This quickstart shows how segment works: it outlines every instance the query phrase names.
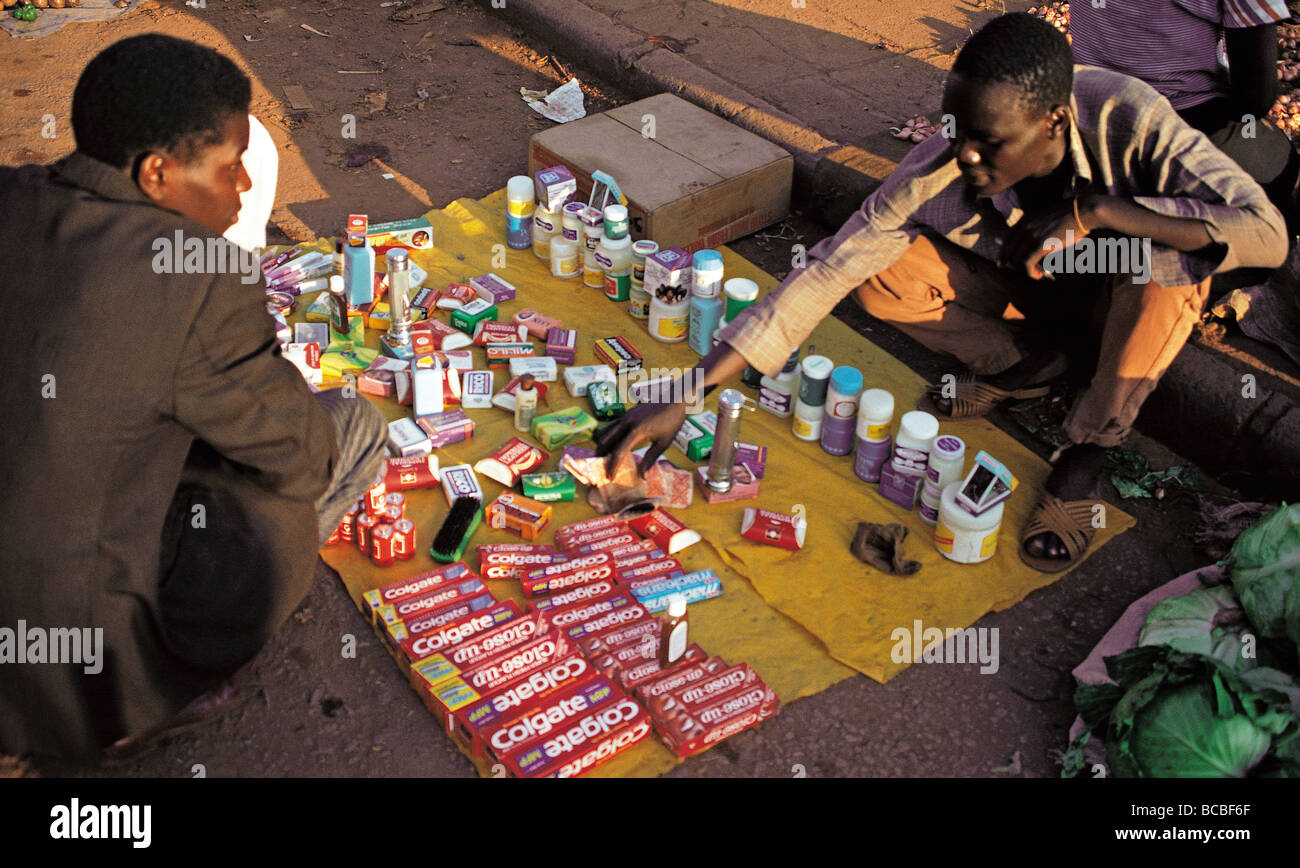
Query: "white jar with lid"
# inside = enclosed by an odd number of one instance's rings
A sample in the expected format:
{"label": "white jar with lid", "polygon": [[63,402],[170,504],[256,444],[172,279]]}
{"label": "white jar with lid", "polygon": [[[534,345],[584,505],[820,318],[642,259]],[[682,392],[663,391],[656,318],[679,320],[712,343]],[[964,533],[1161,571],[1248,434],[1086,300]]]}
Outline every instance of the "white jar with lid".
{"label": "white jar with lid", "polygon": [[575,247],[583,244],[582,230],[583,226],[582,215],[587,206],[580,202],[569,202],[564,205],[562,212],[562,234],[565,239],[574,242]]}
{"label": "white jar with lid", "polygon": [[686,340],[689,329],[689,298],[684,298],[675,303],[667,303],[654,294],[650,295],[648,313],[648,329],[653,338],[662,342],[674,343]]}
{"label": "white jar with lid", "polygon": [[533,213],[533,251],[537,257],[549,262],[551,240],[556,237],[562,237],[561,213],[558,209],[553,211],[545,208],[539,201]]}
{"label": "white jar with lid", "polygon": [[794,402],[792,432],[796,438],[807,441],[816,441],[820,439],[830,373],[835,365],[828,357],[813,354],[806,356],[800,364],[800,376],[797,396]]}
{"label": "white jar with lid", "polygon": [[965,444],[960,438],[946,434],[934,438],[927,465],[926,476],[920,496],[920,506],[919,513],[922,520],[928,524],[933,525],[937,522],[943,489],[952,483],[963,479]]}
{"label": "white jar with lid", "polygon": [[938,419],[925,411],[911,411],[901,416],[898,435],[895,439],[890,462],[881,471],[879,490],[882,496],[907,509],[914,509],[924,480],[932,443],[938,432]]}
{"label": "white jar with lid", "polygon": [[567,279],[579,276],[581,269],[581,258],[578,253],[578,244],[563,237],[556,237],[551,240],[550,247],[550,255],[551,271],[553,276],[563,279]]}
{"label": "white jar with lid", "polygon": [[860,398],[856,434],[855,474],[865,482],[879,483],[882,466],[889,460],[892,445],[891,428],[894,411],[894,398],[890,392],[877,388],[864,390]]}
{"label": "white jar with lid", "polygon": [[982,562],[992,557],[996,550],[1005,501],[999,503],[977,516],[972,515],[955,500],[961,486],[961,481],[950,483],[942,492],[938,523],[935,528],[934,540],[936,548],[945,557],[958,563],[969,564]]}

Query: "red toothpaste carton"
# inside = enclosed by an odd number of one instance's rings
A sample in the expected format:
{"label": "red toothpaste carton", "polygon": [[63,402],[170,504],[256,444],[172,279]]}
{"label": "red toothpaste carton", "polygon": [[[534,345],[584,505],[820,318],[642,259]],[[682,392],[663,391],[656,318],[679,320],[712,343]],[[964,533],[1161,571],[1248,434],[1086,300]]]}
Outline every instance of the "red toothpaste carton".
{"label": "red toothpaste carton", "polygon": [[727,668],[722,658],[716,656],[705,661],[698,662],[685,667],[676,667],[668,673],[642,683],[635,690],[636,697],[649,706],[655,699],[694,685]]}
{"label": "red toothpaste carton", "polygon": [[600,706],[626,699],[626,695],[605,677],[597,676],[592,679],[564,690],[526,708],[509,718],[503,720],[482,734],[483,745],[491,756],[498,760],[539,743],[566,729],[578,720]]}
{"label": "red toothpaste carton", "polygon": [[761,682],[723,696],[711,703],[669,720],[655,722],[665,744],[679,757],[690,756],[775,715],[779,709],[779,700],[769,686]]}
{"label": "red toothpaste carton", "polygon": [[571,645],[561,632],[554,630],[520,647],[510,650],[459,676],[451,678],[422,693],[426,704],[440,720],[449,720],[454,712],[511,684],[547,667],[570,653]]}
{"label": "red toothpaste carton", "polygon": [[620,567],[618,571],[618,580],[620,584],[637,588],[648,587],[663,579],[686,574],[682,565],[676,558],[663,558],[629,567]]}
{"label": "red toothpaste carton", "polygon": [[676,714],[693,711],[715,702],[718,698],[762,683],[756,672],[746,663],[742,662],[724,670],[710,675],[692,684],[684,685],[671,693],[653,698],[648,704],[653,714],[666,719]]}
{"label": "red toothpaste carton", "polygon": [[647,609],[634,598],[634,602],[597,615],[587,620],[566,628],[566,635],[577,643],[616,627],[625,625],[651,617]]}
{"label": "red toothpaste carton", "polygon": [[372,622],[377,622],[376,611],[383,606],[390,606],[423,596],[433,591],[475,576],[463,560],[436,569],[408,577],[381,588],[367,591],[363,595],[363,600],[371,616]]}
{"label": "red toothpaste carton", "polygon": [[417,637],[478,611],[491,607],[497,602],[490,592],[485,590],[480,593],[469,597],[458,598],[442,608],[427,613],[417,618],[386,625],[385,633],[392,646],[400,648],[404,640]]}
{"label": "red toothpaste carton", "polygon": [[581,639],[578,643],[579,650],[590,658],[606,653],[615,648],[634,643],[645,641],[647,636],[652,637],[657,642],[662,630],[662,621],[657,618],[645,618],[625,624],[619,624],[606,630]]}
{"label": "red toothpaste carton", "polygon": [[585,659],[577,654],[571,654],[513,682],[492,694],[460,707],[450,716],[441,719],[455,740],[463,744],[477,757],[484,753],[482,734],[489,731],[508,717],[513,717],[523,710],[530,708],[561,692],[591,681],[599,676]]}
{"label": "red toothpaste carton", "polygon": [[552,610],[549,614],[551,624],[558,629],[564,630],[574,639],[581,639],[583,634],[574,635],[573,631],[580,630],[582,625],[605,614],[635,605],[636,601],[629,593],[615,593],[604,597],[586,601],[562,609]]}
{"label": "red toothpaste carton", "polygon": [[401,621],[407,621],[444,607],[461,598],[473,596],[487,590],[477,576],[473,576],[457,584],[445,584],[434,588],[421,596],[407,599],[393,604],[381,606],[373,612],[376,623],[391,624]]}
{"label": "red toothpaste carton", "polygon": [[[573,536],[607,526],[616,524],[621,525],[627,523],[623,520],[618,518],[614,515],[602,515],[564,526],[556,530],[556,544],[561,547]],[[566,447],[565,451],[566,455],[576,447]],[[590,455],[595,454],[587,450],[583,450]]]}
{"label": "red toothpaste carton", "polygon": [[651,727],[647,713],[634,700],[623,698],[586,713],[567,727],[539,744],[508,755],[503,760],[508,772],[519,777],[577,777],[648,737]]}
{"label": "red toothpaste carton", "polygon": [[559,547],[572,554],[576,553],[579,548],[601,540],[616,536],[622,536],[628,532],[627,524],[621,523],[605,525],[588,530],[565,535],[562,539],[557,532],[556,542]]}
{"label": "red toothpaste carton", "polygon": [[519,544],[494,544],[477,546],[481,576],[485,579],[521,579],[528,570],[568,561],[570,556],[561,552],[556,552],[552,546],[544,544],[517,543]]}
{"label": "red toothpaste carton", "polygon": [[417,662],[510,620],[520,614],[519,605],[514,601],[501,601],[488,608],[469,614],[414,637],[402,640],[400,649],[411,663]]}
{"label": "red toothpaste carton", "polygon": [[641,540],[636,534],[630,531],[619,534],[611,535],[587,544],[579,546],[572,550],[575,555],[580,556],[597,552],[608,551],[612,557],[617,558],[617,554],[611,550],[622,549],[626,555],[628,547],[638,544]]}
{"label": "red toothpaste carton", "polygon": [[[658,676],[663,672],[656,657],[618,671],[618,679],[621,685],[629,691],[634,690],[637,686]],[[708,655],[696,644],[691,644],[674,668],[706,659]]]}
{"label": "red toothpaste carton", "polygon": [[575,558],[569,561],[529,571],[520,582],[525,596],[532,597],[564,590],[574,587],[613,578],[614,574],[613,558],[607,553],[600,552]]}
{"label": "red toothpaste carton", "polygon": [[600,598],[613,594],[619,590],[613,580],[602,580],[590,584],[577,587],[545,597],[530,601],[530,608],[540,611],[567,609]]}
{"label": "red toothpaste carton", "polygon": [[544,613],[531,612],[512,619],[424,658],[411,666],[410,679],[417,690],[431,688],[454,676],[461,676],[494,657],[521,646],[548,632],[550,628]]}

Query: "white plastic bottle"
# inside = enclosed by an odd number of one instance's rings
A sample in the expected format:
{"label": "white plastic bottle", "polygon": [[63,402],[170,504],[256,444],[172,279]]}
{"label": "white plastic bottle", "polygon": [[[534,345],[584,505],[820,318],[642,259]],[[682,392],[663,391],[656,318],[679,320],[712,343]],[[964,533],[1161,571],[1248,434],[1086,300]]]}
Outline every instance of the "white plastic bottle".
{"label": "white plastic bottle", "polygon": [[780,418],[788,418],[793,414],[795,395],[798,385],[799,376],[797,352],[787,362],[780,373],[775,376],[763,376],[760,383],[758,406]]}
{"label": "white plastic bottle", "polygon": [[860,398],[856,435],[855,474],[865,482],[879,483],[881,470],[890,457],[892,441],[890,430],[894,413],[894,399],[891,393],[882,389],[875,388],[864,390]]}

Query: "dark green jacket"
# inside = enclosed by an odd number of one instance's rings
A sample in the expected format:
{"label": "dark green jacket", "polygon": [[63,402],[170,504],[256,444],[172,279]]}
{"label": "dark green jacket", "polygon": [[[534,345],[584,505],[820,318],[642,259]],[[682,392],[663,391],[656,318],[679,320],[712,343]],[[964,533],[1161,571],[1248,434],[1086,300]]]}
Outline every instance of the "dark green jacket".
{"label": "dark green jacket", "polygon": [[0,752],[91,757],[104,744],[159,723],[253,655],[304,596],[316,563],[317,525],[314,504],[330,480],[337,457],[336,432],[293,366],[280,357],[261,283],[244,284],[238,274],[156,274],[154,239],[213,235],[193,221],[154,206],[122,172],[76,152],[53,166],[0,167],[0,208],[9,226],[0,238],[0,280],[4,301],[0,399],[0,629],[103,628],[102,671],[92,675],[80,664],[0,662]]}

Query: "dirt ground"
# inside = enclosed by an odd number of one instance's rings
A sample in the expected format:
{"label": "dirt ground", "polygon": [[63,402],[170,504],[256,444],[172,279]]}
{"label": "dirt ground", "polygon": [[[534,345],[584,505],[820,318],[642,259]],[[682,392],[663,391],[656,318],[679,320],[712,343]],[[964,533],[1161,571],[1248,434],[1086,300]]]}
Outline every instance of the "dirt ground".
{"label": "dirt ground", "polygon": [[[271,241],[300,240],[337,233],[348,213],[365,212],[374,220],[404,219],[460,197],[482,197],[525,168],[529,135],[552,125],[520,100],[519,87],[548,91],[574,74],[583,81],[589,113],[627,102],[628,97],[595,81],[576,58],[541,55],[506,23],[465,0],[449,0],[415,23],[396,23],[378,0],[268,4],[238,0],[192,9],[179,2],[149,2],[112,23],[75,25],[40,40],[4,39],[0,83],[0,159],[9,164],[54,161],[74,148],[68,119],[72,88],[84,61],[113,40],[156,30],[208,44],[236,59],[253,80],[253,109],[281,148],[280,180]],[[1003,630],[1005,658],[999,675],[975,678],[974,667],[914,667],[885,686],[856,677],[784,709],[780,717],[676,769],[674,776],[835,776],[1052,776],[1072,717],[1070,672],[1132,598],[1205,560],[1183,538],[1195,515],[1191,499],[1172,498],[1161,505],[1124,503],[1141,522],[1070,577],[979,623]],[[86,770],[52,763],[27,771],[49,775],[173,777],[217,776],[469,776],[474,774],[394,668],[330,571],[322,565],[310,598],[251,665],[257,696],[234,713],[129,765]],[[788,267],[789,244],[826,234],[807,214],[733,245],[780,277]],[[854,326],[926,374],[939,370],[934,360],[905,338],[845,309]],[[351,633],[359,639],[356,660],[339,658],[339,637]],[[306,90],[310,106],[290,106],[284,89],[295,84]],[[1178,458],[1147,443],[1157,467]],[[41,138],[45,115],[55,116],[55,137]],[[355,116],[356,138],[343,137],[344,115]],[[358,166],[348,164],[362,151],[381,156]],[[0,776],[23,772],[13,761],[0,764]]]}

